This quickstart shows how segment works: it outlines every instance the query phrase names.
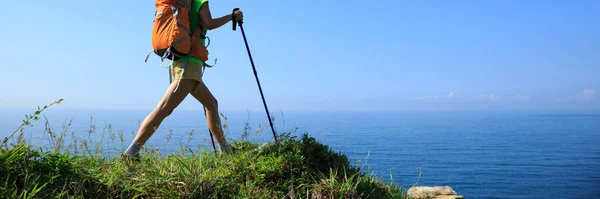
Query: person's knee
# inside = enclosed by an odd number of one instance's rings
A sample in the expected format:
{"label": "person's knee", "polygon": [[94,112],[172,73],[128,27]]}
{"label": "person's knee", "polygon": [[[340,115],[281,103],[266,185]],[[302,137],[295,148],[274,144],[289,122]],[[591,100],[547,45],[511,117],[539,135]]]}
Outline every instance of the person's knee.
{"label": "person's knee", "polygon": [[161,105],[163,106],[159,106],[156,111],[157,111],[157,115],[162,118],[165,118],[172,114],[173,110],[173,108],[171,108],[165,105]]}

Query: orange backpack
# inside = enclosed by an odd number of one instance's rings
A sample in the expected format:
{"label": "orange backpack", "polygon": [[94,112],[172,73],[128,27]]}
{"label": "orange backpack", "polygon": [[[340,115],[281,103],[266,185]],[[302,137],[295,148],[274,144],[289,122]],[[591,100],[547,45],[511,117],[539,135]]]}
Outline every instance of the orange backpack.
{"label": "orange backpack", "polygon": [[[205,39],[205,33],[199,22],[193,36],[190,30],[191,8],[191,0],[155,0],[156,9],[154,23],[152,31],[152,47],[155,54],[161,57],[161,60],[168,59],[174,61],[189,55],[199,59],[205,63],[208,58],[208,52],[206,48],[199,39]],[[149,54],[146,58],[147,61]]]}

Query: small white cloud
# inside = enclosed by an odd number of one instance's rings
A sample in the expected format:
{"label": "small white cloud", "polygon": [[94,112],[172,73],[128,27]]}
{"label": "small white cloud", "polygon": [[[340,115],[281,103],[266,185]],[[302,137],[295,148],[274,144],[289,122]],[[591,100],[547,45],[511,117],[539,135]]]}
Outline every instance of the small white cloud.
{"label": "small white cloud", "polygon": [[497,98],[494,94],[489,94],[488,98],[490,101],[494,101],[498,100],[498,96]]}
{"label": "small white cloud", "polygon": [[432,96],[426,95],[428,96],[422,96],[414,98],[414,100],[424,100],[422,101],[437,100],[438,98],[438,97],[434,95]]}
{"label": "small white cloud", "polygon": [[501,99],[496,95],[494,94],[480,94],[478,95],[477,95],[471,98],[474,100],[479,101],[497,101]]}
{"label": "small white cloud", "polygon": [[518,101],[530,101],[531,99],[532,98],[526,95],[523,95],[517,94],[513,96],[513,100]]}
{"label": "small white cloud", "polygon": [[582,94],[587,95],[592,95],[596,93],[596,90],[594,89],[584,89],[584,92],[583,90]]}
{"label": "small white cloud", "polygon": [[574,100],[578,100],[587,101],[592,100],[595,94],[596,94],[596,90],[594,89],[584,89],[581,93],[577,94],[574,96],[569,97],[569,99]]}
{"label": "small white cloud", "polygon": [[454,98],[455,95],[454,92],[450,92],[448,95],[448,98]]}

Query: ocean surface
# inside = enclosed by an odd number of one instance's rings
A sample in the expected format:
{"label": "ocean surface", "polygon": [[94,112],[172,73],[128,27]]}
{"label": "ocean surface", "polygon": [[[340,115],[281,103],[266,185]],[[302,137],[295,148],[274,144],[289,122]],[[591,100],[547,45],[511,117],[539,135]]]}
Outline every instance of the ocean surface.
{"label": "ocean surface", "polygon": [[[407,188],[415,184],[422,186],[448,185],[467,198],[600,198],[600,112],[397,112],[291,113],[271,112],[275,119],[274,125],[277,131],[294,132],[298,136],[305,132],[338,151],[345,153],[354,165],[370,169],[370,173]],[[42,114],[47,117],[52,131],[60,132],[64,124],[72,123],[66,132],[86,139],[91,122],[95,126],[96,132],[94,139],[99,140],[97,135],[110,124],[112,132],[123,132],[124,143],[108,141],[102,143],[107,153],[117,153],[128,145],[138,127],[138,121],[143,120],[148,111],[114,110],[84,110],[50,109]],[[165,153],[178,151],[181,142],[195,149],[199,144],[205,149],[210,146],[210,139],[202,111],[191,111],[177,110],[166,119],[147,144],[155,146]],[[248,136],[258,142],[266,142],[273,138],[264,112],[225,112],[228,138],[240,139],[247,121],[253,133],[262,124],[267,124],[259,135],[252,133]],[[25,115],[33,111],[24,109],[0,109],[0,137],[8,136],[19,126]],[[26,127],[25,135],[32,144],[44,145],[49,139],[43,132],[44,120],[34,122],[32,127]],[[166,143],[169,130],[173,130],[171,141]],[[193,140],[188,139],[193,128]],[[108,134],[102,139],[109,140]]]}

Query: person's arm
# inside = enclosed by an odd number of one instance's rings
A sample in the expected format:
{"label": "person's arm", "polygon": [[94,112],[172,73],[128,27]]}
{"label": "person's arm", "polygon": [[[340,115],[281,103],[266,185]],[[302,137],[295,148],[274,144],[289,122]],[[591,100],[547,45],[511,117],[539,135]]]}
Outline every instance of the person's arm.
{"label": "person's arm", "polygon": [[[232,14],[230,14],[217,18],[212,18],[209,7],[208,2],[206,2],[200,9],[200,17],[202,21],[202,23],[206,28],[210,30],[218,28],[224,25],[229,22],[232,18]],[[236,12],[236,15],[241,15],[241,12]],[[241,16],[236,16],[239,20]]]}

